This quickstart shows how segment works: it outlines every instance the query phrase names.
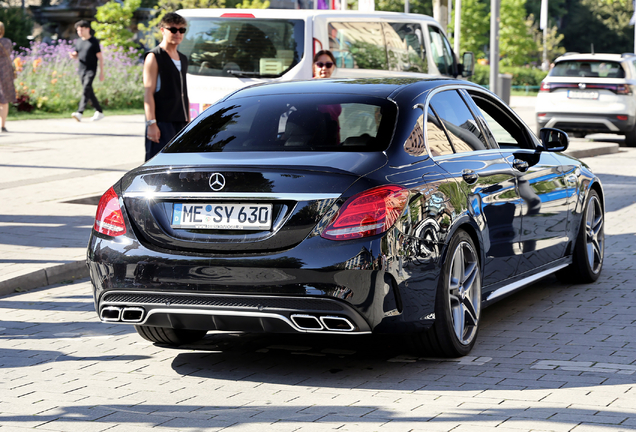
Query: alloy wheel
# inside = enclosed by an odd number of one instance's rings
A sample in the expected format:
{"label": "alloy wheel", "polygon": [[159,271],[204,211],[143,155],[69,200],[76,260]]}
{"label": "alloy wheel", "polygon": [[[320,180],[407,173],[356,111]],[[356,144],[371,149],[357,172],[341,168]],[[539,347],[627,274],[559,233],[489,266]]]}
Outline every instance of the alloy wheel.
{"label": "alloy wheel", "polygon": [[463,240],[455,250],[450,268],[449,283],[448,287],[449,293],[450,309],[453,329],[458,341],[464,345],[470,344],[477,332],[481,303],[481,282],[478,257],[471,244]]}
{"label": "alloy wheel", "polygon": [[597,196],[592,196],[588,204],[586,215],[586,236],[587,258],[590,270],[596,274],[601,270],[603,261],[604,249],[604,218],[600,201]]}

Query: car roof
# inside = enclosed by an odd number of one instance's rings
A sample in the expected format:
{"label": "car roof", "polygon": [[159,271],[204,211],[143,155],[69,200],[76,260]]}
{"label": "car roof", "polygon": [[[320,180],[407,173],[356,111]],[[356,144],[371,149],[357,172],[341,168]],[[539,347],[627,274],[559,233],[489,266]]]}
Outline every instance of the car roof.
{"label": "car roof", "polygon": [[436,23],[432,16],[408,13],[376,11],[368,12],[362,12],[355,10],[326,10],[304,9],[235,9],[213,8],[202,8],[200,9],[182,9],[176,12],[187,18],[224,17],[233,18],[265,18],[288,19],[305,19],[318,16],[327,16],[334,19],[363,19],[368,20],[371,16],[378,20],[391,20],[398,19],[426,21]]}
{"label": "car roof", "polygon": [[631,61],[636,59],[636,54],[630,53],[621,54],[603,53],[582,53],[567,53],[559,57],[554,62],[571,61],[614,61],[618,62],[625,61]]}
{"label": "car roof", "polygon": [[232,94],[228,98],[256,97],[265,95],[314,93],[329,94],[351,94],[373,96],[383,98],[388,98],[407,89],[412,90],[416,95],[441,85],[456,84],[479,86],[463,80],[444,78],[374,78],[352,79],[318,79],[274,82],[259,84],[241,89]]}

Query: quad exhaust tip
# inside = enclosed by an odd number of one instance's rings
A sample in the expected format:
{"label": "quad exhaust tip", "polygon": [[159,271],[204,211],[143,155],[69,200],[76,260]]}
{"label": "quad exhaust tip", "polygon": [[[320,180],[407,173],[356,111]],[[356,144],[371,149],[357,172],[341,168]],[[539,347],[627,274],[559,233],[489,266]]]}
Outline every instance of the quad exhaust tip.
{"label": "quad exhaust tip", "polygon": [[122,312],[121,319],[124,322],[141,322],[143,318],[145,312],[143,308],[135,307],[127,307],[129,308],[124,308]]}
{"label": "quad exhaust tip", "polygon": [[109,322],[117,322],[138,323],[142,321],[144,317],[145,311],[143,308],[137,307],[125,307],[107,306],[101,309],[100,317],[102,321]]}
{"label": "quad exhaust tip", "polygon": [[342,317],[332,316],[321,316],[320,319],[325,328],[331,331],[350,332],[355,330],[355,326],[347,319]]}
{"label": "quad exhaust tip", "polygon": [[351,332],[355,330],[355,326],[346,318],[335,316],[322,316],[318,317],[311,315],[292,314],[290,318],[298,328],[302,330],[319,331],[325,330],[339,332]]}
{"label": "quad exhaust tip", "polygon": [[103,321],[112,322],[116,322],[120,321],[121,317],[121,308],[112,306],[108,306],[101,309],[100,317]]}
{"label": "quad exhaust tip", "polygon": [[303,330],[323,330],[324,328],[320,321],[317,317],[310,315],[293,314],[295,315],[291,315],[291,319],[297,327]]}

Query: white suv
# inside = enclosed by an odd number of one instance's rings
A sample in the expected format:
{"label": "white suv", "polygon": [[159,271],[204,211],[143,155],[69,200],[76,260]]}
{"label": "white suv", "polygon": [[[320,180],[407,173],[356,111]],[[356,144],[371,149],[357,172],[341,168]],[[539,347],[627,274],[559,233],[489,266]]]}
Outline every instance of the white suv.
{"label": "white suv", "polygon": [[634,94],[636,83],[636,54],[583,54],[571,53],[557,58],[547,77],[542,81],[536,104],[536,114],[538,129],[545,127],[557,128],[565,131],[576,137],[581,137],[591,133],[609,133],[625,135],[626,146],[636,147],[636,98]]}

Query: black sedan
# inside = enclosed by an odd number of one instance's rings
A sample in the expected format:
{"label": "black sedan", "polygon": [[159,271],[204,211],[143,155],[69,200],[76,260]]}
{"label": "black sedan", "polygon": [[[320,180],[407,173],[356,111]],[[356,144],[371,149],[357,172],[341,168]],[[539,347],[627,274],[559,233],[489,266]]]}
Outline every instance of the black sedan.
{"label": "black sedan", "polygon": [[543,129],[539,141],[513,111],[484,88],[460,80],[372,79],[368,80],[319,80],[261,85],[237,91],[206,110],[149,162],[128,173],[102,196],[87,251],[96,309],[101,321],[132,324],[143,338],[157,343],[178,345],[202,339],[208,331],[317,333],[352,336],[373,333],[400,333],[424,355],[465,356],[476,342],[483,307],[552,273],[570,282],[593,282],[600,276],[604,253],[604,193],[599,180],[583,162],[563,154],[568,145],[567,134],[555,129]]}

